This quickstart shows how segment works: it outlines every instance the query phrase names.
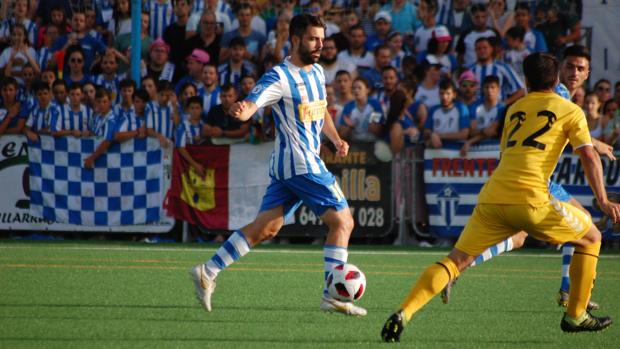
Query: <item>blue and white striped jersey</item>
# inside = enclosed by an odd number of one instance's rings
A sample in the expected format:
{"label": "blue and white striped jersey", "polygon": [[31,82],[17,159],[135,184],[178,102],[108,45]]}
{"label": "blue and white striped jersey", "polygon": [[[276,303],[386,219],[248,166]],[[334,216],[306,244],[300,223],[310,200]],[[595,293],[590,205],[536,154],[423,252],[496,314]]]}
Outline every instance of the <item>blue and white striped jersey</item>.
{"label": "blue and white striped jersey", "polygon": [[203,87],[202,91],[199,91],[199,95],[201,95],[203,99],[203,113],[204,115],[208,114],[209,110],[215,106],[222,103],[221,102],[220,96],[221,90],[219,86],[218,86],[211,92],[207,92]]}
{"label": "blue and white striped jersey", "polygon": [[147,105],[145,113],[146,115],[146,125],[147,129],[152,129],[156,132],[163,135],[168,139],[173,140],[175,133],[175,127],[172,112],[172,107],[170,104],[166,106],[162,106],[156,101],[152,101]]}
{"label": "blue and white striped jersey", "polygon": [[320,135],[324,122],[327,104],[323,68],[318,64],[314,64],[309,72],[291,63],[288,58],[281,62],[263,75],[246,99],[256,104],[260,108],[271,104],[273,113],[276,132],[275,148],[270,160],[270,176],[280,180],[288,179],[295,176],[305,174],[318,174],[328,172],[319,155],[320,145]]}
{"label": "blue and white striped jersey", "polygon": [[458,132],[463,129],[470,127],[470,118],[469,111],[465,105],[455,100],[453,107],[449,109],[445,109],[440,105],[429,108],[427,117],[424,128],[440,134]]}
{"label": "blue and white striped jersey", "polygon": [[119,86],[121,81],[126,78],[126,74],[116,74],[112,80],[107,80],[103,73],[95,76],[91,81],[96,85],[104,87],[108,91],[112,92],[113,96],[113,100],[114,104],[120,103],[121,99]]}
{"label": "blue and white striped jersey", "polygon": [[153,40],[162,37],[164,30],[171,24],[175,22],[176,18],[171,0],[165,0],[163,3],[158,0],[148,0],[144,5],[144,10],[150,14],[150,27],[149,34]]}
{"label": "blue and white striped jersey", "polygon": [[485,105],[483,100],[479,100],[469,107],[470,119],[476,121],[476,127],[479,131],[489,126],[494,122],[499,121],[503,116],[505,110],[505,106],[503,103],[499,103],[492,107],[488,109]]}
{"label": "blue and white striped jersey", "polygon": [[[23,24],[27,31],[28,39],[30,43],[31,47],[34,47],[37,42],[37,36],[38,28],[35,21],[29,19],[25,19],[20,23]],[[10,17],[12,18],[8,18],[0,23],[0,38],[10,38],[11,34],[11,30],[16,23],[15,17]]]}
{"label": "blue and white striped jersey", "polygon": [[555,87],[554,92],[560,96],[570,101],[571,99],[570,93],[566,86],[562,83],[560,83]]}
{"label": "blue and white striped jersey", "polygon": [[96,114],[91,120],[89,130],[97,137],[102,137],[106,140],[113,141],[116,130],[116,116],[111,109],[106,115]]}
{"label": "blue and white striped jersey", "polygon": [[179,124],[176,132],[175,147],[184,147],[187,145],[199,144],[202,139],[202,131],[204,124],[201,120],[198,124],[193,124],[190,120],[186,120]]}
{"label": "blue and white striped jersey", "polygon": [[55,132],[65,130],[74,130],[85,131],[88,129],[93,116],[93,110],[82,104],[77,112],[74,112],[71,108],[69,104],[64,104],[62,108],[58,107],[59,110],[58,117],[52,120],[50,131]]}
{"label": "blue and white striped jersey", "polygon": [[511,67],[504,63],[496,60],[493,60],[490,64],[482,65],[478,63],[470,66],[469,68],[475,75],[478,81],[482,82],[486,76],[493,75],[497,76],[500,82],[501,98],[499,99],[503,100],[519,90],[525,88],[525,84],[517,74],[513,71]]}
{"label": "blue and white striped jersey", "polygon": [[117,114],[116,128],[116,132],[122,132],[135,131],[141,128],[145,122],[143,118],[138,117],[135,112],[130,113],[126,113],[121,116]]}
{"label": "blue and white striped jersey", "polygon": [[44,129],[50,129],[53,121],[58,117],[60,113],[58,109],[54,103],[49,103],[49,105],[45,108],[38,106],[32,109],[26,124],[33,132],[38,132]]}

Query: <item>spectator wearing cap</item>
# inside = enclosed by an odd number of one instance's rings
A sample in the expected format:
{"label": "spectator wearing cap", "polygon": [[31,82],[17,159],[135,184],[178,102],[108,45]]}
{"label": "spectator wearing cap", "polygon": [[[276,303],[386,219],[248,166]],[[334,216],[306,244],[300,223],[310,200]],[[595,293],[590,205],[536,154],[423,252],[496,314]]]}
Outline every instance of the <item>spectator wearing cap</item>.
{"label": "spectator wearing cap", "polygon": [[493,29],[487,26],[488,13],[485,5],[481,3],[471,6],[471,12],[473,28],[461,34],[455,49],[458,55],[458,59],[461,64],[467,66],[474,64],[476,60],[476,52],[475,45],[478,38],[484,37],[486,38],[491,37],[498,41],[500,37],[498,33]]}
{"label": "spectator wearing cap", "polygon": [[476,78],[475,74],[470,70],[464,70],[460,75],[458,81],[458,98],[461,102],[467,106],[473,105],[478,99],[478,87],[479,82]]}
{"label": "spectator wearing cap", "polygon": [[231,56],[232,52],[231,42],[235,38],[240,37],[245,42],[246,52],[244,58],[258,59],[260,53],[260,49],[264,46],[266,39],[265,35],[253,29],[251,25],[253,14],[251,5],[245,4],[241,4],[236,12],[236,15],[239,22],[239,27],[224,34],[221,41],[222,48],[220,52],[220,60],[226,60]]}
{"label": "spectator wearing cap", "polygon": [[436,17],[438,6],[437,0],[422,0],[418,8],[418,15],[424,25],[418,27],[414,34],[414,49],[416,53],[422,52],[428,50],[428,43],[437,29],[440,29],[445,37],[445,32],[449,38],[449,33],[446,27],[437,24]]}
{"label": "spectator wearing cap", "polygon": [[156,81],[164,80],[171,82],[176,82],[178,79],[175,65],[169,61],[169,56],[170,48],[162,38],[158,38],[150,45],[150,61],[142,73],[142,77],[148,76],[152,77]]}
{"label": "spectator wearing cap", "polygon": [[151,19],[149,32],[151,37],[155,39],[161,38],[166,28],[175,21],[175,14],[172,0],[145,0],[143,6],[144,10],[148,12]]}
{"label": "spectator wearing cap", "polygon": [[390,14],[392,21],[392,28],[406,35],[408,34],[412,34],[421,24],[417,16],[416,9],[410,1],[402,0],[393,0],[380,9],[386,11]]}
{"label": "spectator wearing cap", "polygon": [[378,11],[374,17],[374,21],[375,33],[369,36],[366,42],[366,50],[372,51],[378,46],[386,43],[388,35],[391,30],[391,22],[392,20],[390,14],[386,11]]}
{"label": "spectator wearing cap", "polygon": [[220,49],[220,44],[222,36],[216,29],[217,27],[217,19],[215,13],[208,10],[204,12],[200,18],[199,25],[200,29],[199,34],[191,37],[187,42],[188,47],[192,49],[201,49],[208,53],[210,58],[210,62],[217,65],[219,63]]}
{"label": "spectator wearing cap", "polygon": [[370,68],[359,68],[359,75],[365,78],[368,82],[372,90],[377,91],[381,90],[383,88],[382,77],[382,73],[383,69],[390,66],[391,58],[391,52],[390,48],[386,45],[381,45],[376,47],[374,51],[375,63],[374,67]]}
{"label": "spectator wearing cap", "polygon": [[190,55],[186,59],[186,64],[188,75],[187,75],[180,79],[176,86],[175,91],[178,96],[182,86],[186,83],[190,82],[194,84],[199,91],[204,90],[204,86],[202,80],[203,69],[206,64],[210,62],[210,58],[208,53],[200,49],[194,49]]}
{"label": "spectator wearing cap", "polygon": [[255,65],[245,58],[247,55],[246,43],[242,37],[235,37],[230,42],[230,58],[218,67],[219,80],[221,84],[229,83],[239,90],[242,77],[246,75],[254,75],[256,71]]}
{"label": "spectator wearing cap", "polygon": [[334,80],[337,72],[343,70],[348,72],[351,74],[357,74],[357,66],[349,60],[342,59],[338,59],[338,53],[336,41],[333,37],[329,37],[324,40],[319,63],[323,68],[326,84],[331,84]]}
{"label": "spectator wearing cap", "polygon": [[476,63],[468,67],[475,74],[477,81],[483,81],[486,76],[493,75],[498,76],[500,83],[501,98],[507,107],[521,97],[525,95],[525,87],[524,83],[511,67],[500,61],[494,59],[494,49],[491,43],[491,39],[485,37],[481,37],[476,42],[475,47],[477,60]]}
{"label": "spectator wearing cap", "polygon": [[338,53],[338,60],[345,60],[353,62],[358,68],[372,68],[375,63],[373,54],[365,49],[366,35],[363,29],[359,24],[349,29],[349,39],[350,45],[349,49]]}
{"label": "spectator wearing cap", "polygon": [[[191,9],[191,0],[176,0],[174,3],[174,7],[175,21],[165,28],[162,37],[166,43],[170,46],[171,52],[170,50],[169,61],[173,63],[178,69],[182,69],[185,58],[190,54],[192,50],[185,39],[186,27]],[[184,68],[181,72],[185,72]]]}
{"label": "spectator wearing cap", "polygon": [[439,62],[442,66],[441,70],[443,78],[450,78],[453,71],[455,71],[458,66],[457,59],[450,51],[452,38],[447,29],[443,26],[437,26],[433,32],[427,46],[429,46],[427,50],[423,51],[416,55],[417,63],[420,64],[430,56],[430,60]]}
{"label": "spectator wearing cap", "polygon": [[423,62],[420,66],[422,73],[422,81],[418,86],[414,101],[418,101],[423,103],[428,107],[430,107],[439,104],[439,83],[441,79],[441,65],[437,60],[432,57],[427,57],[428,59]]}
{"label": "spectator wearing cap", "polygon": [[[150,47],[153,41],[149,34],[149,28],[150,18],[148,12],[142,12],[141,17],[141,59],[146,61],[149,56]],[[114,41],[114,48],[127,57],[130,57],[131,41],[131,33],[127,33],[118,36]],[[125,73],[130,69],[130,65],[121,60],[118,67],[119,73]]]}
{"label": "spectator wearing cap", "polygon": [[515,20],[516,26],[523,28],[525,32],[523,40],[527,49],[533,52],[547,52],[548,50],[547,44],[543,33],[531,27],[530,23],[531,19],[531,14],[529,5],[526,3],[517,3],[515,10]]}

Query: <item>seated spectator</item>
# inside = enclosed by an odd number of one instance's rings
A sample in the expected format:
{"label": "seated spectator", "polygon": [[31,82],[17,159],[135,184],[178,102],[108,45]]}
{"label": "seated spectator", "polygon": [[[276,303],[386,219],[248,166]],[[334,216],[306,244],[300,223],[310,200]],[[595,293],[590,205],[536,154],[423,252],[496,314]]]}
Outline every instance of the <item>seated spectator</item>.
{"label": "seated spectator", "polygon": [[415,101],[419,101],[423,103],[428,107],[439,104],[439,83],[441,79],[441,71],[442,65],[437,61],[431,57],[422,64],[419,68],[423,75],[422,82],[418,85],[415,97]]}
{"label": "seated spectator", "polygon": [[65,65],[70,67],[66,69],[66,74],[62,75],[64,79],[67,83],[69,87],[74,84],[78,84],[82,85],[91,80],[89,73],[89,69],[85,68],[85,56],[83,50],[78,46],[71,46],[67,51],[66,60]]}
{"label": "seated spectator", "polygon": [[23,84],[22,73],[23,68],[27,65],[30,65],[33,69],[36,75],[40,74],[39,66],[36,60],[37,55],[35,50],[30,45],[28,40],[26,28],[21,24],[16,24],[11,28],[10,46],[4,49],[0,55],[0,68],[6,77],[14,77],[19,84]]}
{"label": "seated spectator", "polygon": [[372,68],[375,64],[373,54],[365,49],[366,35],[363,29],[360,25],[350,27],[349,32],[349,49],[338,53],[337,59],[351,62],[358,68]]}
{"label": "seated spectator", "polygon": [[221,103],[220,96],[221,91],[219,83],[219,77],[217,71],[217,67],[212,64],[206,64],[203,68],[202,75],[203,89],[198,91],[198,95],[203,97],[203,113],[208,113],[212,107],[216,105]]}
{"label": "seated spectator", "polygon": [[576,45],[581,38],[581,2],[576,1],[554,0],[542,0],[537,3],[537,8],[546,9],[546,21],[539,25],[539,30],[544,34],[548,47],[548,51],[559,56],[567,45],[572,43]]}
{"label": "seated spectator", "polygon": [[175,21],[175,15],[172,0],[145,0],[143,3],[143,8],[149,15],[152,20],[150,24],[149,35],[155,40],[161,38],[166,28]]}
{"label": "seated spectator", "polygon": [[453,70],[454,72],[458,66],[456,57],[450,52],[450,48],[452,40],[450,33],[443,26],[439,26],[433,31],[429,40],[427,48],[423,51],[416,55],[416,60],[419,65],[430,56],[429,60],[439,62],[441,65],[441,74],[444,79],[451,78]]}
{"label": "seated spectator", "polygon": [[520,78],[523,82],[525,78],[523,70],[523,62],[528,55],[532,53],[526,46],[524,41],[525,31],[523,27],[516,26],[509,29],[506,34],[506,40],[508,48],[504,53],[503,61],[511,67]]}
{"label": "seated spectator", "polygon": [[[148,12],[142,12],[141,17],[141,59],[145,61],[149,58],[150,49],[153,42],[153,40],[149,35],[149,30],[150,18]],[[131,33],[125,33],[114,38],[114,49],[116,50],[126,57],[130,57],[131,49],[130,51],[131,43]],[[126,73],[129,69],[129,63],[127,63],[123,60],[119,61],[118,73]]]}
{"label": "seated spectator", "polygon": [[545,35],[538,30],[531,27],[531,10],[529,5],[524,2],[518,2],[515,8],[515,25],[524,29],[524,42],[527,49],[531,52],[548,52],[547,42],[549,38],[545,38]]}
{"label": "seated spectator", "polygon": [[389,13],[385,11],[380,11],[375,14],[374,19],[374,34],[369,35],[365,44],[365,48],[369,51],[374,51],[376,47],[386,44],[387,39],[389,34],[391,30],[391,23],[392,19]]}
{"label": "seated spectator", "polygon": [[487,26],[488,13],[485,5],[481,3],[476,4],[471,6],[472,29],[462,32],[457,43],[455,51],[458,53],[458,60],[465,66],[469,66],[475,63],[476,59],[476,43],[478,39],[483,37],[488,38],[493,38],[498,41],[499,39],[499,34]]}
{"label": "seated spectator", "polygon": [[589,92],[585,97],[584,110],[588,124],[588,129],[589,127],[591,137],[602,141],[604,137],[603,133],[605,128],[604,121],[602,116],[599,112],[601,105],[597,94],[593,92]]}
{"label": "seated spectator", "polygon": [[[614,150],[620,150],[620,114],[616,113],[608,122],[604,132],[604,137],[605,143],[609,144],[609,145],[613,146]],[[1,125],[0,130],[1,132]],[[0,111],[1,113],[1,108]]]}
{"label": "seated spectator", "polygon": [[390,109],[388,112],[385,127],[386,132],[389,139],[390,148],[393,154],[399,154],[405,146],[417,142],[420,134],[419,130],[416,126],[414,120],[410,118],[407,112],[408,98],[404,91],[398,90],[391,96],[390,103]]}
{"label": "seated spectator", "polygon": [[150,47],[150,60],[146,67],[146,69],[142,71],[142,77],[150,76],[156,81],[165,80],[174,83],[180,78],[176,72],[176,68],[174,64],[168,61],[169,57],[170,48],[161,38],[154,40]]}
{"label": "seated spectator", "polygon": [[324,40],[319,62],[323,68],[326,84],[334,83],[336,73],[343,70],[348,72],[350,74],[357,74],[357,67],[352,61],[338,59],[338,52],[336,42],[332,37],[329,37]]}
{"label": "seated spectator", "polygon": [[391,66],[387,66],[382,69],[381,76],[381,88],[375,91],[377,92],[374,96],[379,102],[382,108],[383,114],[386,115],[390,107],[390,102],[392,94],[397,90],[399,80],[398,75],[396,68]]}
{"label": "seated spectator", "polygon": [[325,86],[327,106],[327,110],[331,117],[335,125],[340,125],[340,119],[343,106],[336,103],[336,95],[334,87],[330,84],[326,84]]}
{"label": "seated spectator", "polygon": [[342,70],[336,73],[335,79],[334,88],[336,95],[336,99],[335,103],[343,107],[348,102],[353,100],[354,98],[352,91],[352,84],[353,80],[351,75],[348,71]]}
{"label": "seated spectator", "polygon": [[[209,62],[217,66],[220,60],[220,52],[221,48],[220,44],[222,36],[217,30],[217,18],[214,12],[210,11],[205,11],[200,18],[200,30],[197,36],[192,34],[187,43],[190,49],[201,49],[208,53],[210,58]],[[200,1],[195,1],[195,3],[202,2]]]}
{"label": "seated spectator", "polygon": [[438,25],[436,17],[438,9],[438,4],[437,0],[421,0],[418,9],[418,15],[421,20],[423,25],[417,28],[414,34],[414,47],[416,54],[427,50],[429,42],[436,32],[446,33],[444,35],[450,36],[447,28],[442,25]]}
{"label": "seated spectator", "polygon": [[469,107],[474,104],[478,100],[479,92],[479,82],[474,74],[471,70],[464,70],[461,74],[458,80],[458,87],[459,87],[457,99],[462,103]]}
{"label": "seated spectator", "polygon": [[221,45],[220,60],[227,60],[232,54],[232,40],[239,37],[243,40],[244,45],[247,49],[247,53],[250,60],[256,60],[259,58],[260,50],[265,44],[266,40],[265,34],[260,33],[252,28],[253,12],[252,6],[246,3],[239,5],[236,14],[239,23],[239,27],[230,31],[225,33],[222,38]]}
{"label": "seated spectator", "polygon": [[481,140],[489,138],[497,138],[498,134],[498,127],[499,121],[503,119],[506,109],[504,104],[499,101],[500,90],[499,79],[493,75],[489,75],[483,81],[482,87],[483,95],[483,99],[473,104],[469,109],[471,122],[471,136],[464,144],[460,151],[461,156],[465,157],[469,151],[470,147]]}
{"label": "seated spectator", "polygon": [[509,28],[513,27],[515,19],[514,20],[515,15],[513,10],[508,10],[508,6],[505,0],[489,0],[489,17],[487,25],[497,31],[499,35],[503,38],[506,34]]}
{"label": "seated spectator", "polygon": [[126,74],[118,74],[118,65],[116,56],[111,52],[104,55],[101,61],[101,67],[102,73],[95,76],[92,80],[95,84],[104,88],[112,93],[112,97],[115,104],[118,104],[120,101],[120,89],[119,85],[122,80],[125,79]]}
{"label": "seated spectator", "polygon": [[29,117],[23,130],[24,134],[28,137],[28,139],[34,142],[38,141],[38,134],[45,134],[49,133],[52,120],[58,117],[59,111],[52,102],[52,95],[50,86],[43,82],[36,82],[33,88],[37,99],[37,106],[31,110]]}
{"label": "seated spectator", "polygon": [[114,105],[113,110],[116,117],[119,121],[123,119],[129,118],[135,114],[133,103],[133,95],[137,87],[135,82],[131,78],[126,78],[121,81],[119,85],[120,93],[120,103]]}
{"label": "seated spectator", "polygon": [[247,75],[253,75],[257,72],[254,64],[244,58],[247,54],[245,41],[240,37],[236,37],[229,41],[229,56],[230,58],[218,67],[219,78],[220,84],[231,83],[236,89],[240,88],[241,77]]}
{"label": "seated spectator", "polygon": [[88,135],[92,135],[96,137],[103,138],[102,142],[98,145],[94,152],[84,160],[84,168],[88,169],[92,169],[97,158],[106,153],[111,143],[114,139],[114,134],[116,130],[116,117],[112,109],[112,100],[111,93],[103,88],[99,88],[96,93],[96,109],[97,111],[91,120],[89,128]]}
{"label": "seated spectator", "polygon": [[28,115],[28,111],[17,98],[18,84],[14,78],[10,77],[5,77],[0,85],[1,92],[0,95],[2,97],[0,101],[0,135],[7,134],[21,134],[25,126]]}
{"label": "seated spectator", "polygon": [[202,100],[196,96],[189,99],[188,102],[188,106],[190,117],[188,120],[184,120],[177,128],[175,139],[175,146],[179,153],[202,178],[206,175],[204,167],[193,159],[189,153],[185,148],[188,145],[200,144],[204,141],[204,137],[202,135],[204,125],[201,118],[202,116]]}
{"label": "seated spectator", "polygon": [[252,75],[247,75],[243,77],[242,78],[240,86],[240,90],[239,99],[242,100],[246,98],[250,93],[255,86],[256,84],[256,78]]}
{"label": "seated spectator", "polygon": [[73,84],[69,89],[69,102],[60,107],[56,106],[59,112],[57,118],[53,118],[50,126],[51,135],[56,137],[61,136],[70,136],[79,137],[84,136],[88,133],[89,125],[93,116],[93,110],[82,103],[83,99],[83,92],[81,84]]}
{"label": "seated spectator", "polygon": [[400,81],[398,87],[399,91],[400,90],[404,92],[407,99],[407,108],[405,112],[407,117],[414,121],[414,125],[419,129],[417,130],[422,130],[426,120],[428,113],[426,105],[420,101],[415,101],[415,97],[417,90],[417,85],[413,80],[407,79],[406,80]]}
{"label": "seated spectator", "polygon": [[428,145],[433,148],[441,148],[444,141],[465,141],[469,137],[470,131],[470,117],[467,108],[461,103],[456,100],[456,87],[451,80],[443,80],[439,85],[439,96],[440,104],[430,107],[428,111],[428,117],[425,123],[424,130],[424,138],[428,141]]}
{"label": "seated spectator", "polygon": [[367,80],[361,77],[357,77],[353,83],[353,90],[354,100],[347,103],[344,106],[340,123],[338,127],[338,132],[342,138],[354,141],[374,141],[382,135],[384,119],[383,111],[379,102],[373,98],[369,98],[370,86]]}
{"label": "seated spectator", "polygon": [[[387,45],[379,45],[374,49],[375,65],[371,68],[362,68],[358,69],[360,76],[363,77],[370,83],[371,89],[377,91],[383,89],[382,74],[384,68],[390,67],[391,55],[391,51]],[[394,84],[394,89],[397,84]],[[397,72],[395,71],[395,72],[397,76]]]}
{"label": "seated spectator", "polygon": [[227,144],[243,140],[248,135],[249,129],[249,123],[240,121],[236,118],[230,115],[229,111],[232,106],[238,99],[238,91],[230,84],[224,84],[221,88],[221,92],[220,96],[222,103],[212,108],[207,115],[203,132],[204,137],[209,137],[214,144]]}
{"label": "seated spectator", "polygon": [[166,81],[162,81],[158,83],[157,94],[157,100],[151,100],[148,106],[149,112],[146,119],[147,135],[158,139],[163,147],[167,147],[170,142],[174,139],[174,134],[175,126],[179,121],[177,109],[177,102],[172,85]]}
{"label": "seated spectator", "polygon": [[616,115],[620,114],[619,107],[620,104],[615,101],[614,99],[609,100],[603,104],[602,111],[604,121],[605,119],[605,124],[608,125],[609,121],[615,118]]}
{"label": "seated spectator", "polygon": [[175,91],[178,95],[180,94],[181,86],[188,82],[190,82],[196,86],[199,90],[204,88],[202,80],[203,69],[205,64],[209,63],[210,59],[209,55],[204,51],[200,49],[194,49],[190,55],[186,59],[186,66],[188,74],[184,77],[180,79],[176,86]]}

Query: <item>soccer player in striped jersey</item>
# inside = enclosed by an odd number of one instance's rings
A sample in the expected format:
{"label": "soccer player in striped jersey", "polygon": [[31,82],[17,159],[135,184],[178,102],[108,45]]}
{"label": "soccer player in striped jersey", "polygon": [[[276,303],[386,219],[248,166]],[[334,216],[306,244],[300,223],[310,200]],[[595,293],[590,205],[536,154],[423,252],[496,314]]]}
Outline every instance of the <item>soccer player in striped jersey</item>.
{"label": "soccer player in striped jersey", "polygon": [[[321,130],[334,145],[338,155],[345,156],[348,152],[348,144],[339,137],[332,120],[326,109],[325,80],[321,66],[317,63],[319,59],[325,34],[325,24],[321,18],[308,14],[300,14],[292,19],[289,30],[289,37],[292,45],[291,56],[265,73],[247,98],[232,105],[230,114],[244,121],[248,120],[258,108],[272,105],[277,135],[274,151],[270,160],[270,174],[272,181],[268,187],[258,214],[252,223],[234,232],[206,263],[197,265],[190,271],[199,301],[207,311],[211,311],[211,297],[215,287],[215,279],[222,270],[249,252],[252,247],[277,235],[285,220],[302,202],[311,208],[329,228],[324,250],[324,268],[325,276],[336,266],[347,262],[347,245],[353,226],[353,220],[346,200],[335,178],[326,168],[319,155]],[[321,310],[359,316],[366,316],[366,310],[351,303],[340,302],[330,297],[325,289],[320,304]]]}
{"label": "soccer player in striped jersey", "polygon": [[83,96],[82,87],[80,84],[73,84],[69,89],[69,103],[64,104],[62,108],[58,107],[59,112],[56,117],[52,118],[50,130],[52,136],[66,136],[70,135],[75,137],[79,137],[86,134],[92,117],[92,110],[82,103]]}
{"label": "soccer player in striped jersey", "polygon": [[148,136],[158,138],[162,146],[166,146],[174,140],[175,124],[178,117],[176,97],[172,86],[169,81],[159,81],[158,85],[157,100],[149,102],[146,122],[147,132]]}
{"label": "soccer player in striped jersey", "polygon": [[149,0],[144,3],[144,10],[150,14],[150,29],[149,34],[154,41],[162,36],[165,29],[176,20],[172,2],[172,0]]}
{"label": "soccer player in striped jersey", "polygon": [[49,85],[40,81],[35,84],[33,88],[37,101],[37,106],[32,109],[23,131],[26,136],[32,141],[35,142],[39,140],[37,134],[42,134],[49,133],[50,126],[53,119],[56,118],[59,112],[55,105],[51,102],[52,98],[51,89]]}
{"label": "soccer player in striped jersey", "polygon": [[116,130],[116,117],[112,109],[112,97],[110,91],[106,90],[103,88],[98,88],[95,96],[97,113],[91,120],[89,127],[89,133],[95,136],[103,139],[92,154],[85,159],[84,164],[84,168],[88,169],[92,169],[97,158],[98,158],[105,153],[114,139],[114,134]]}

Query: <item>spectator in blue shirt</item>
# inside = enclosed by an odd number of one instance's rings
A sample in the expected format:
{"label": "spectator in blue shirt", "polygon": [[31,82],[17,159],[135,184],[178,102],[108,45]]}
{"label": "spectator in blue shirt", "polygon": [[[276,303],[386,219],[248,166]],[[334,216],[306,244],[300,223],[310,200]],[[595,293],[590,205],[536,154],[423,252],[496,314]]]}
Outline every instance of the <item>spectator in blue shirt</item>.
{"label": "spectator in blue shirt", "polygon": [[498,123],[504,117],[505,109],[505,105],[499,101],[500,91],[500,82],[497,76],[490,75],[484,78],[482,86],[483,99],[475,103],[470,107],[471,131],[471,136],[462,147],[460,152],[462,156],[466,156],[471,146],[483,139],[496,138],[498,135]]}
{"label": "spectator in blue shirt", "polygon": [[412,2],[404,0],[393,0],[388,4],[384,5],[380,10],[386,11],[390,14],[392,21],[392,29],[400,32],[406,35],[411,34],[422,24],[418,18],[416,9],[412,3]]}
{"label": "spectator in blue shirt", "polygon": [[452,80],[443,80],[439,85],[439,94],[440,104],[430,108],[428,112],[428,116],[425,123],[424,135],[429,145],[433,148],[441,148],[444,141],[465,141],[469,137],[470,131],[470,117],[467,108],[462,104],[456,100],[456,86]]}

